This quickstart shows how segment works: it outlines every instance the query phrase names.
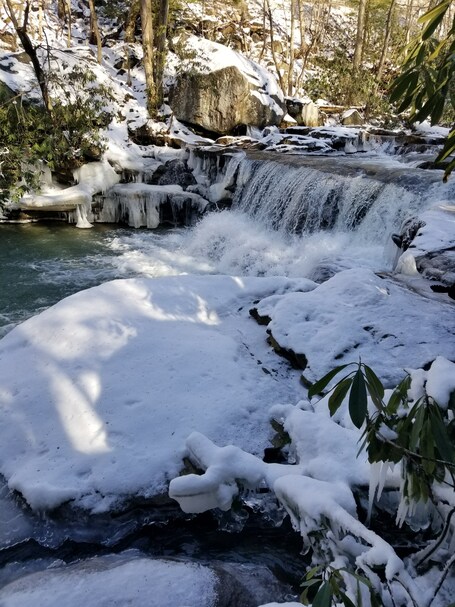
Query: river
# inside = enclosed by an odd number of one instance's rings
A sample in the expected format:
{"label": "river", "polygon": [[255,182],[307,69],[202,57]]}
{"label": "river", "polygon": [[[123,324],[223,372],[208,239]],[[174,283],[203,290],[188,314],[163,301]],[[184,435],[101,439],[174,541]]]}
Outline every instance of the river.
{"label": "river", "polygon": [[[5,224],[0,226],[0,336],[4,335],[18,323],[76,292],[115,279],[142,276],[153,277],[171,275],[216,273],[257,276],[304,276],[319,280],[341,269],[363,266],[379,271],[392,270],[398,251],[390,238],[392,231],[399,230],[403,219],[428,206],[434,198],[434,174],[428,180],[429,192],[419,178],[404,184],[387,184],[381,171],[380,184],[368,180],[357,170],[323,180],[315,174],[315,160],[308,169],[295,160],[286,164],[286,172],[281,162],[267,166],[260,156],[244,162],[239,175],[239,185],[231,211],[215,212],[205,216],[198,224],[190,228],[147,230],[99,224],[87,231],[64,223]],[[303,562],[300,555],[300,540],[290,532],[274,535],[270,528],[260,532],[261,523],[253,515],[241,536],[242,550],[238,540],[216,530],[216,518],[197,518],[189,522],[184,519],[170,527],[157,525],[147,508],[133,503],[132,509],[119,518],[75,521],[43,519],[33,514],[3,487],[0,497],[7,512],[0,535],[2,543],[0,553],[4,567],[0,579],[2,585],[30,571],[44,569],[52,559],[60,558],[68,562],[94,554],[137,548],[155,556],[168,556],[204,562],[230,560],[238,563],[255,561],[254,554],[260,554],[258,562],[271,567],[281,581],[292,584],[295,593]],[[235,518],[221,521],[221,527],[236,526]],[[328,213],[314,215],[313,208],[327,208],[331,205]],[[11,531],[11,523],[20,519],[17,530]],[[168,516],[177,517],[177,506]]]}

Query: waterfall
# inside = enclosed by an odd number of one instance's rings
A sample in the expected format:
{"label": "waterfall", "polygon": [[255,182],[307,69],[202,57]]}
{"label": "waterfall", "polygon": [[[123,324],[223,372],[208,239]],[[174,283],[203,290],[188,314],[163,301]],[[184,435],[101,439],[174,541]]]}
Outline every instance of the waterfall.
{"label": "waterfall", "polygon": [[360,242],[385,243],[393,231],[399,230],[402,222],[441,200],[453,197],[455,189],[453,184],[442,184],[442,172],[417,169],[390,159],[366,159],[339,157],[278,156],[262,152],[250,152],[239,161],[235,193],[232,206],[272,229],[297,235],[325,231],[341,233],[349,232]]}

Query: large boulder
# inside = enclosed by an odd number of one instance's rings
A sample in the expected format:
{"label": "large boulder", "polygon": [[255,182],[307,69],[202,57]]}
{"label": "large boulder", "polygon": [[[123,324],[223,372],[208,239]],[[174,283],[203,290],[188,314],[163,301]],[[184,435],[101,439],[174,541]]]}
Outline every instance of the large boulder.
{"label": "large boulder", "polygon": [[191,37],[186,41],[195,58],[185,71],[181,70],[176,76],[169,92],[169,102],[176,117],[183,122],[199,127],[212,133],[229,134],[240,130],[244,126],[252,126],[260,128],[270,125],[278,125],[285,114],[284,97],[272,75],[259,65],[228,48],[208,40]]}

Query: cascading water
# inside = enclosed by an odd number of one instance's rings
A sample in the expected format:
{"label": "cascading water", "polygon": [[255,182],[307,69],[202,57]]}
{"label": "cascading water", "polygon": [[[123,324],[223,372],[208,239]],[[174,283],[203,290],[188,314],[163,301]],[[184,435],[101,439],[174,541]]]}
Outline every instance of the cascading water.
{"label": "cascading water", "polygon": [[224,154],[214,147],[192,151],[189,163],[197,175],[210,175],[211,193],[230,193],[233,198],[231,212],[207,215],[197,226],[188,245],[192,255],[200,255],[214,263],[217,271],[235,274],[307,276],[319,280],[347,267],[365,266],[377,270],[392,270],[400,251],[391,240],[391,233],[400,231],[403,222],[440,201],[454,198],[455,190],[453,183],[443,184],[441,172],[419,169],[389,157],[345,156],[299,156],[253,151]]}
{"label": "cascading water", "polygon": [[353,238],[365,243],[385,243],[391,232],[399,229],[402,222],[438,200],[449,196],[449,191],[453,194],[453,187],[441,183],[441,173],[420,170],[392,161],[375,161],[340,157],[334,158],[296,157],[279,157],[264,153],[251,152],[240,162],[233,208],[240,210],[278,231],[302,235],[318,231],[351,232]]}
{"label": "cascading water", "polygon": [[[147,275],[222,273],[237,275],[261,275],[315,276],[315,268],[329,267],[331,274],[339,268],[366,265],[382,269],[385,244],[394,247],[389,234],[398,230],[403,220],[442,200],[453,199],[454,186],[442,184],[440,172],[418,170],[391,160],[279,156],[268,153],[228,154],[215,150],[210,154],[201,150],[190,157],[190,163],[213,203],[233,196],[232,210],[219,213],[209,213],[191,230],[156,231],[134,230],[97,226],[93,230],[80,232],[69,226],[5,226],[0,252],[4,284],[15,284],[15,290],[5,290],[0,321],[6,331],[15,323],[73,292],[114,278]],[[5,523],[0,531],[0,549],[4,563],[13,563],[4,569],[0,586],[35,569],[40,570],[58,557],[70,561],[108,550],[137,546],[153,556],[168,556],[205,561],[229,558],[240,562],[257,558],[259,562],[286,571],[285,580],[295,583],[304,567],[299,558],[300,542],[291,550],[289,537],[283,537],[282,553],[272,530],[269,542],[258,533],[255,518],[251,528],[254,541],[246,554],[237,554],[239,541],[214,531],[218,544],[210,536],[205,544],[201,539],[208,522],[183,523],[184,535],[175,519],[172,525],[161,528],[146,505],[134,504],[134,509],[120,516],[91,519],[91,526],[84,520],[75,520],[62,512],[62,519],[43,521],[31,513],[0,484],[0,500],[3,505]],[[146,223],[147,212],[156,213],[161,205],[152,186],[147,199],[136,205],[142,215],[131,219],[132,226]],[[125,201],[134,188],[125,193],[118,185],[112,194],[112,209],[117,213],[122,205],[130,212],[132,200]],[[196,185],[193,194],[173,192],[178,197],[196,198]]]}

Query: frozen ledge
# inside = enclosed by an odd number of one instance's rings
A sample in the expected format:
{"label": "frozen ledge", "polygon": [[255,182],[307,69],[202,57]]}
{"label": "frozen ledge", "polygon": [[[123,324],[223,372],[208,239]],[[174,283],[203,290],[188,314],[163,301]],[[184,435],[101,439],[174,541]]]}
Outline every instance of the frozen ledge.
{"label": "frozen ledge", "polygon": [[87,218],[87,213],[90,209],[93,195],[105,191],[119,182],[119,176],[108,162],[93,162],[82,166],[74,171],[73,175],[78,184],[61,190],[52,191],[37,195],[33,194],[24,196],[17,205],[23,211],[60,211],[64,212],[75,211],[77,220],[76,227],[81,228],[87,228],[92,227]]}

